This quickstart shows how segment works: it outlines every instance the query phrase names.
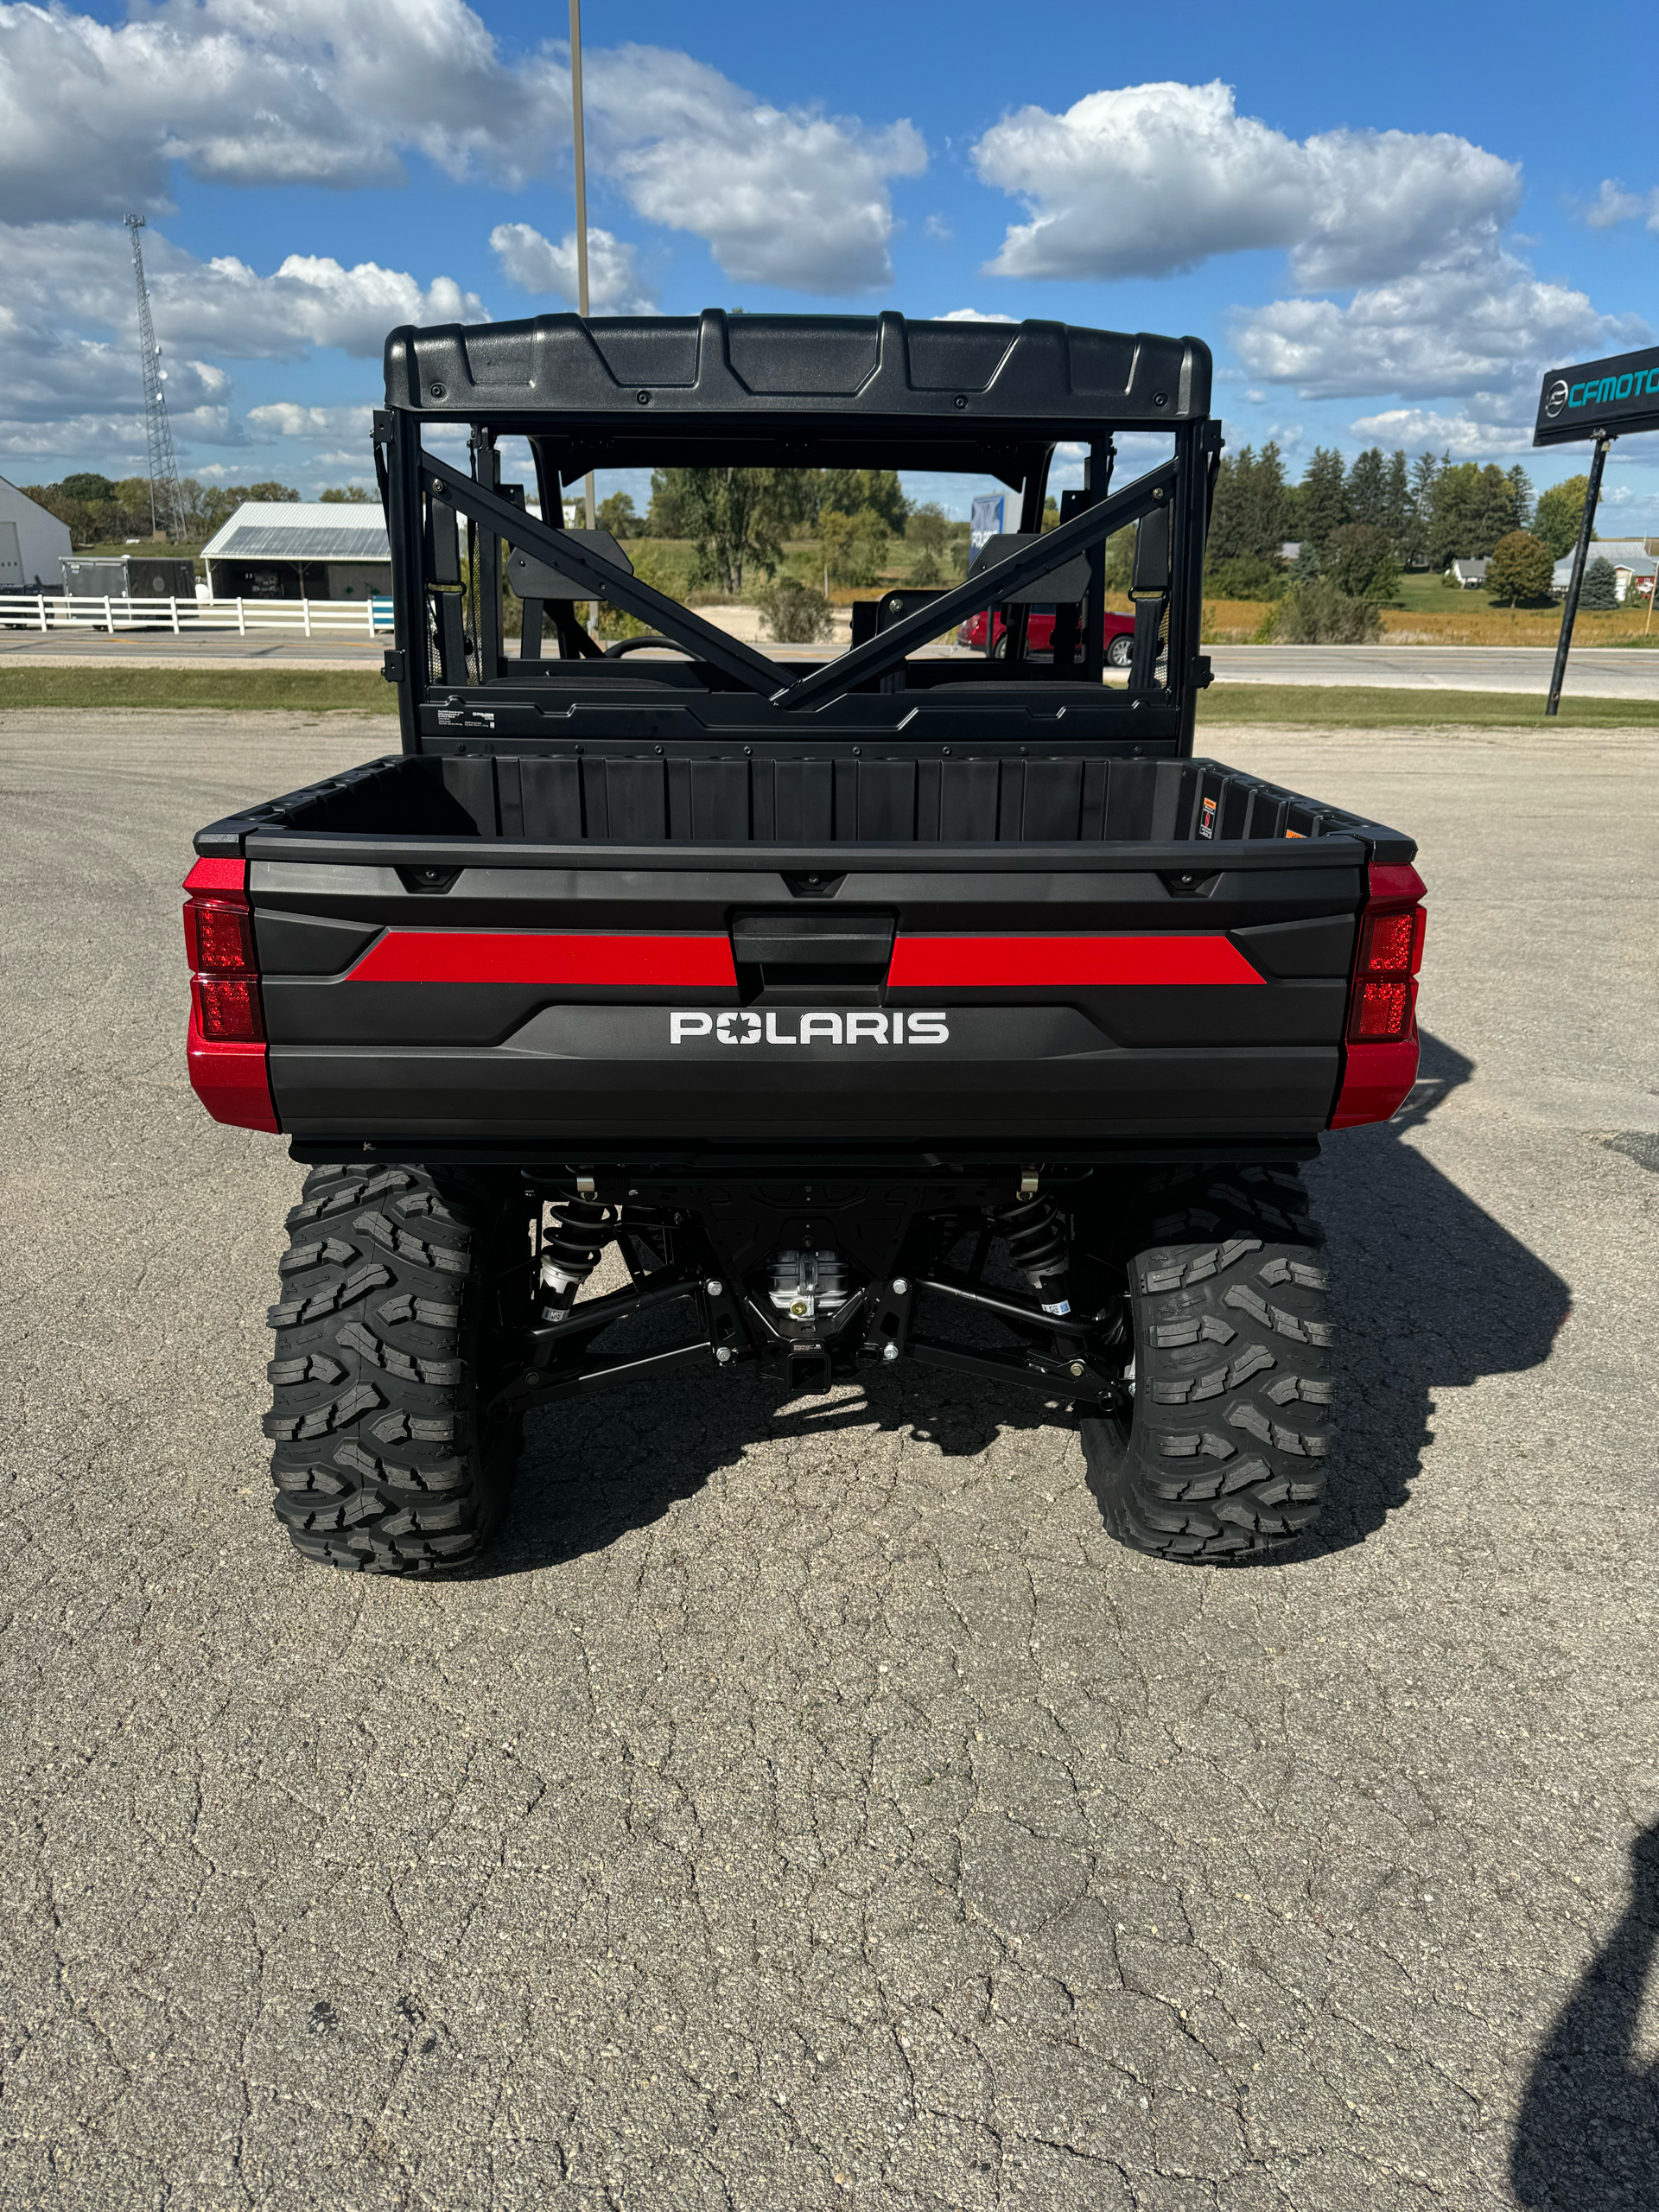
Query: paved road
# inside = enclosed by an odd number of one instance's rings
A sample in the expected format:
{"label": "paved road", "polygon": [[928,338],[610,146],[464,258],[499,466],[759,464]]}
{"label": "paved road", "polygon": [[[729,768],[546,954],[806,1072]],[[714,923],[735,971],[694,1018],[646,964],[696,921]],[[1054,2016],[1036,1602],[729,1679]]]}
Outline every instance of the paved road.
{"label": "paved road", "polygon": [[[1544,648],[1396,646],[1249,646],[1217,645],[1207,648],[1219,681],[1491,690],[1529,694],[1541,702],[1547,694],[1553,654]],[[264,665],[378,669],[385,640],[240,639],[231,634],[177,639],[144,635],[38,637],[0,631],[0,664],[83,665],[115,662],[135,666]],[[1659,650],[1602,648],[1574,652],[1569,666],[1566,696],[1659,700]],[[783,660],[817,658],[817,648],[767,647]],[[756,635],[756,619],[721,624],[748,638]],[[752,614],[753,610],[703,609],[718,622],[723,615]]]}
{"label": "paved road", "polygon": [[194,823],[379,749],[380,727],[273,715],[3,718],[7,1486],[1,2197],[16,2207],[467,2212],[1421,2212],[1423,2206],[1641,2212],[1659,2136],[1659,2002],[1641,1992],[1659,1934],[1653,1472],[1653,756],[1637,736],[1229,734],[1236,759],[1417,830],[1433,891],[1425,1084],[1406,1123],[1336,1140],[1312,1178],[1332,1232],[1345,1325],[1347,1469],[1332,1529],[1308,1556],[1247,1571],[1151,1566],[1107,1541],[1066,1428],[931,1377],[787,1405],[745,1375],[537,1417],[510,1538],[489,1575],[425,1589],[304,1570],[276,1537],[257,1432],[280,1219],[299,1182],[277,1142],[206,1123],[183,1084],[177,884]]}
{"label": "paved road", "polygon": [[[1393,645],[1325,646],[1217,645],[1206,647],[1218,680],[1264,683],[1336,684],[1497,691],[1531,695],[1541,703],[1548,695],[1554,648]],[[1659,650],[1605,648],[1575,650],[1570,657],[1564,696],[1659,699]]]}

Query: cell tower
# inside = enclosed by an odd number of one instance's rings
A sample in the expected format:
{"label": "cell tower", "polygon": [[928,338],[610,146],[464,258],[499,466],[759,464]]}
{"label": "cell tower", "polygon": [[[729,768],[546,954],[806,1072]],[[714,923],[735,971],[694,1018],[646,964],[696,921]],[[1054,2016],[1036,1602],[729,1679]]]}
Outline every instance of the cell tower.
{"label": "cell tower", "polygon": [[137,299],[140,346],[143,372],[153,530],[161,529],[181,539],[184,534],[184,522],[177,465],[165,400],[160,346],[156,340],[139,235],[146,221],[141,214],[129,213],[124,219],[130,231]]}

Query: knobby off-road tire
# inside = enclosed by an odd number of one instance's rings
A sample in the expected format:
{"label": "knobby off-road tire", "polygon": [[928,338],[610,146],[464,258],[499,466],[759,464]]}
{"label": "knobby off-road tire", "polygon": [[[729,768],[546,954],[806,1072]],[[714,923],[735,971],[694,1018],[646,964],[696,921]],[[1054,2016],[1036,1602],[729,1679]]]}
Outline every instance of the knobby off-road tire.
{"label": "knobby off-road tire", "polygon": [[499,1525],[508,1500],[523,1428],[518,1417],[483,1421],[482,1408],[509,1373],[512,1324],[530,1319],[529,1204],[514,1178],[399,1166],[359,1168],[325,1164],[307,1173],[302,1201],[287,1216],[290,1248],[281,1262],[282,1301],[270,1310],[278,1354],[268,1370],[275,1400],[264,1429],[274,1443],[275,1511],[305,1559],[346,1569],[418,1576],[451,1571],[474,1560]]}
{"label": "knobby off-road tire", "polygon": [[1332,1325],[1323,1236],[1309,1217],[1300,1176],[1293,1171],[1255,1167],[1173,1176],[1149,1193],[1147,1210],[1125,1249],[1135,1364],[1132,1419],[1085,1418],[1081,1425],[1086,1460],[1111,1534],[1135,1549],[1176,1560],[1213,1560],[1259,1552],[1302,1536],[1318,1520],[1332,1453]]}

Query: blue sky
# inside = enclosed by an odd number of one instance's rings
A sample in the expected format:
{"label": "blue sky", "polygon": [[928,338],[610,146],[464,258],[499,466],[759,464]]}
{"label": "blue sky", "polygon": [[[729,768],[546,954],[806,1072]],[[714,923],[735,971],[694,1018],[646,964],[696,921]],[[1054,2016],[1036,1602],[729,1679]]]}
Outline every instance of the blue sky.
{"label": "blue sky", "polygon": [[[1659,166],[1649,94],[1659,74],[1659,21],[1622,11],[1580,36],[1552,10],[1108,9],[840,5],[825,10],[589,2],[584,12],[596,307],[973,313],[1199,334],[1213,346],[1230,442],[1277,437],[1297,470],[1315,444],[1406,446],[1525,464],[1541,485],[1583,466],[1578,448],[1529,455],[1527,428],[1543,368],[1659,340]],[[0,6],[0,226],[9,284],[0,302],[0,471],[21,481],[143,467],[124,207],[142,208],[181,465],[220,481],[276,476],[307,491],[363,474],[381,336],[395,322],[557,310],[574,284],[565,10],[485,0],[177,0],[131,8]],[[1616,447],[1602,527],[1659,529],[1659,436]]]}

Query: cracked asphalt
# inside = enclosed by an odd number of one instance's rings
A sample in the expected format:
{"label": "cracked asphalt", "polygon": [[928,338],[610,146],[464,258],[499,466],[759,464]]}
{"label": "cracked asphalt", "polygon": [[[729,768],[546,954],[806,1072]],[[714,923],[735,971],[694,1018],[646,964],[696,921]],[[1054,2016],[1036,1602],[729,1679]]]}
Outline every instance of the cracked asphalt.
{"label": "cracked asphalt", "polygon": [[1345,1458],[1328,1529],[1306,1551],[1255,1568],[1154,1566],[1110,1543],[1065,1425],[923,1371],[789,1404],[744,1372],[535,1415],[510,1531],[488,1573],[425,1588],[305,1568],[270,1519],[259,1423],[280,1224],[301,1179],[279,1141],[209,1124],[185,1085],[178,884],[198,823],[383,749],[386,726],[279,714],[3,716],[5,1252],[0,2200],[19,2207],[571,2212],[1386,2212],[1428,2205],[1591,2212],[1659,2202],[1659,1755],[1656,1752],[1653,1196],[1659,1143],[1652,928],[1654,741],[1649,734],[1232,732],[1226,756],[1411,830],[1431,888],[1423,1084],[1402,1123],[1335,1139],[1309,1179],[1331,1237],[1344,1329]]}

